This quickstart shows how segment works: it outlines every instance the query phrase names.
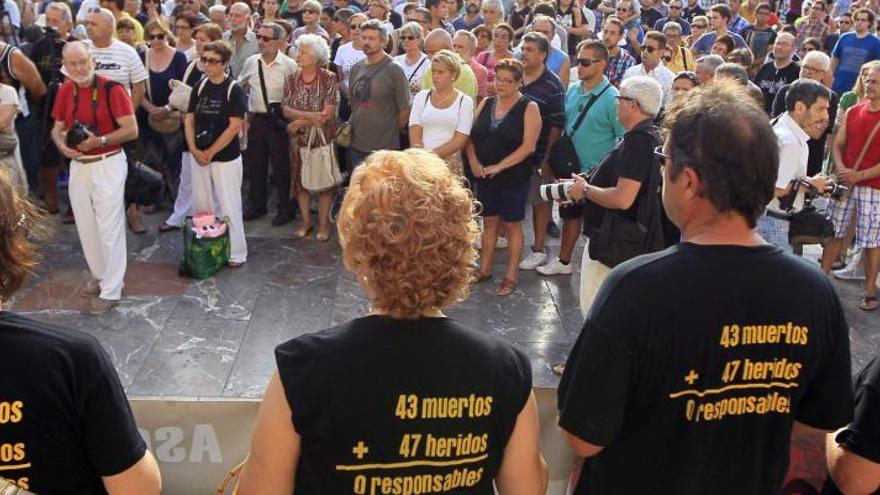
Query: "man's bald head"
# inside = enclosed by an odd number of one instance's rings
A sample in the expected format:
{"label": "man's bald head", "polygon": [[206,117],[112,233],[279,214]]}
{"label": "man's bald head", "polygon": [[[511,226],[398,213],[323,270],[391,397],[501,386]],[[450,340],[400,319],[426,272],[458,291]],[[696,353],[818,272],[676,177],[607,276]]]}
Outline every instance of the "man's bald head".
{"label": "man's bald head", "polygon": [[425,50],[429,57],[441,50],[445,49],[452,50],[453,48],[453,41],[451,36],[448,32],[441,28],[437,28],[430,32],[425,39]]}
{"label": "man's bald head", "polygon": [[230,6],[228,17],[230,30],[236,32],[246,31],[248,28],[251,12],[250,6],[242,2],[236,2]]}
{"label": "man's bald head", "polygon": [[94,42],[102,44],[111,39],[116,29],[116,21],[115,17],[111,11],[105,8],[101,8],[89,14],[87,18],[86,28],[88,37]]}

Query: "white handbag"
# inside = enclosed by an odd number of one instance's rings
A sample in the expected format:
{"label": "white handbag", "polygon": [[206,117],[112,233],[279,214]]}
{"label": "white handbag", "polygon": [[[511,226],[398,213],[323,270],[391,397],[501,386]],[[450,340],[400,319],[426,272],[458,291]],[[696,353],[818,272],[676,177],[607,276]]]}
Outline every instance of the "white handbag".
{"label": "white handbag", "polygon": [[[311,191],[322,191],[331,188],[343,182],[336,157],[334,144],[326,141],[323,131],[312,126],[309,134],[307,146],[299,146],[299,153],[301,161],[301,180],[304,189]],[[314,146],[316,133],[320,138],[320,145]]]}

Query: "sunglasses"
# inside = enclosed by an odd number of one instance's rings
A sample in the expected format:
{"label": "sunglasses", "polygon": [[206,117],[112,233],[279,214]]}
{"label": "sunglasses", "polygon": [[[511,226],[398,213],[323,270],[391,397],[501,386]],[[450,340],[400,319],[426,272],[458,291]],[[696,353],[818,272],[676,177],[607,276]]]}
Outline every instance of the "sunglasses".
{"label": "sunglasses", "polygon": [[653,46],[645,45],[644,44],[641,48],[641,52],[653,53],[658,50],[658,48]]}
{"label": "sunglasses", "polygon": [[400,39],[404,41],[412,41],[418,39],[414,36],[408,35],[404,35],[400,36]]}
{"label": "sunglasses", "polygon": [[178,30],[182,30],[191,29],[191,26],[187,25],[177,25],[174,27]]}
{"label": "sunglasses", "polygon": [[679,6],[674,6],[670,5],[668,8],[670,9],[668,10],[681,10],[681,7]]}
{"label": "sunglasses", "polygon": [[655,147],[653,151],[654,155],[661,163],[661,165],[665,164],[667,160],[671,160],[671,156],[665,154],[663,150],[663,145]]}
{"label": "sunglasses", "polygon": [[634,98],[622,95],[618,95],[615,97],[619,100],[635,102],[637,100]]}
{"label": "sunglasses", "polygon": [[577,61],[580,66],[585,68],[589,68],[592,64],[602,62],[602,60],[597,60],[585,58],[578,58]]}
{"label": "sunglasses", "polygon": [[707,25],[699,24],[694,24],[693,23],[692,28],[701,29],[707,29]]}
{"label": "sunglasses", "polygon": [[277,38],[268,36],[261,35],[257,35],[256,38],[261,41],[268,42],[266,43],[271,42],[277,40]]}
{"label": "sunglasses", "polygon": [[358,30],[360,28],[360,24],[353,24],[349,26],[351,30]]}
{"label": "sunglasses", "polygon": [[303,10],[302,12],[305,14],[320,14],[320,12],[316,10],[311,10],[312,9],[308,10]]}
{"label": "sunglasses", "polygon": [[201,62],[206,65],[221,64],[223,63],[223,61],[219,59],[211,58],[203,56],[199,58]]}
{"label": "sunglasses", "polygon": [[148,36],[148,39],[151,40],[161,40],[165,39],[165,34],[161,33],[157,34],[152,34]]}

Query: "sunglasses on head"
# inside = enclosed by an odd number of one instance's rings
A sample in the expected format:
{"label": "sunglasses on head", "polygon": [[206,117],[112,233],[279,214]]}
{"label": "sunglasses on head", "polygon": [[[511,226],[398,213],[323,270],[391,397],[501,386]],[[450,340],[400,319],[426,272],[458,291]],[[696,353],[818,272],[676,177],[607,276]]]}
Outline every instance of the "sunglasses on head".
{"label": "sunglasses on head", "polygon": [[222,60],[208,57],[204,56],[202,56],[201,58],[200,56],[200,61],[204,64],[208,65],[219,64],[223,64]]}
{"label": "sunglasses on head", "polygon": [[148,36],[148,39],[151,40],[160,40],[165,39],[165,34],[163,33],[159,33],[157,34],[152,34]]}
{"label": "sunglasses on head", "polygon": [[258,35],[255,37],[259,40],[266,42],[271,42],[276,40],[278,38],[267,36],[262,35]]}
{"label": "sunglasses on head", "polygon": [[578,58],[577,61],[579,65],[585,68],[589,68],[592,64],[601,62],[603,60],[597,60],[585,58]]}

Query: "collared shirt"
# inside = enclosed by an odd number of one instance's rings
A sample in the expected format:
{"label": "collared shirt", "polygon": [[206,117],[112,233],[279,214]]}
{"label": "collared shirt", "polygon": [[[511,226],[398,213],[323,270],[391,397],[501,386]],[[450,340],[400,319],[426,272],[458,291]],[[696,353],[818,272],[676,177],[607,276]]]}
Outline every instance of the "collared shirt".
{"label": "collared shirt", "polygon": [[233,39],[233,35],[231,31],[226,31],[223,36],[224,41],[230,44],[233,52],[229,65],[232,77],[237,77],[242,71],[244,63],[250,56],[260,53],[259,45],[254,32],[250,30],[246,32],[244,40],[239,44]]}
{"label": "collared shirt", "polygon": [[[809,154],[808,141],[809,137],[806,133],[792,118],[789,113],[785,112],[779,118],[773,128],[777,138],[779,149],[779,170],[775,186],[779,189],[787,188],[793,179],[806,177]],[[778,198],[773,198],[767,208],[779,211],[780,207]],[[795,205],[796,209],[803,205],[803,196],[799,195]]]}
{"label": "collared shirt", "polygon": [[686,47],[680,46],[671,50],[672,54],[672,58],[668,63],[664,62],[665,66],[674,73],[677,74],[684,71],[695,71],[695,62],[692,52]]}
{"label": "collared shirt", "polygon": [[750,26],[750,23],[740,15],[736,14],[733,19],[729,22],[728,27],[729,31],[738,35],[742,36],[743,32]]}
{"label": "collared shirt", "polygon": [[[582,167],[581,172],[590,172],[599,162],[615,145],[618,139],[625,134],[625,130],[617,118],[617,105],[616,98],[620,92],[613,86],[602,92],[610,83],[604,76],[602,82],[589,91],[585,91],[582,83],[573,84],[569,87],[565,101],[565,131],[571,138]],[[572,136],[571,131],[580,114],[592,96],[602,93],[589,110],[577,131]]]}
{"label": "collared shirt", "polygon": [[803,21],[796,25],[797,33],[796,38],[797,48],[801,47],[807,38],[814,37],[822,39],[827,35],[828,27],[826,23],[820,20],[820,21],[813,22],[809,17],[803,19]]}
{"label": "collared shirt", "polygon": [[267,113],[268,110],[263,98],[259,74],[259,64],[262,65],[266,88],[266,92],[270,103],[278,103],[282,100],[285,81],[287,76],[297,70],[297,63],[279,50],[271,64],[264,61],[261,54],[253,55],[246,60],[243,66],[242,71],[238,78],[239,85],[245,90],[249,89],[248,110],[253,113]]}
{"label": "collared shirt", "polygon": [[671,95],[672,84],[675,78],[675,73],[663,65],[662,60],[661,63],[649,72],[646,72],[644,64],[639,64],[634,66],[627,70],[624,76],[624,80],[636,76],[647,76],[657,81],[660,85],[663,91],[663,105],[665,106]]}
{"label": "collared shirt", "polygon": [[665,25],[669,22],[674,22],[678,23],[681,27],[681,36],[689,36],[691,33],[691,28],[690,24],[687,20],[682,17],[676,19],[672,19],[668,17],[666,17],[657,21],[657,22],[654,26],[654,30],[662,33]]}
{"label": "collared shirt", "polygon": [[542,122],[542,128],[532,157],[536,165],[540,165],[546,155],[550,128],[563,128],[565,121],[565,90],[559,77],[546,66],[540,77],[521,87],[521,93],[537,103],[539,108]]}
{"label": "collared shirt", "polygon": [[618,87],[620,83],[623,79],[626,72],[629,69],[635,64],[635,60],[625,48],[619,48],[619,54],[615,57],[610,57],[606,68],[605,75],[614,86]]}

